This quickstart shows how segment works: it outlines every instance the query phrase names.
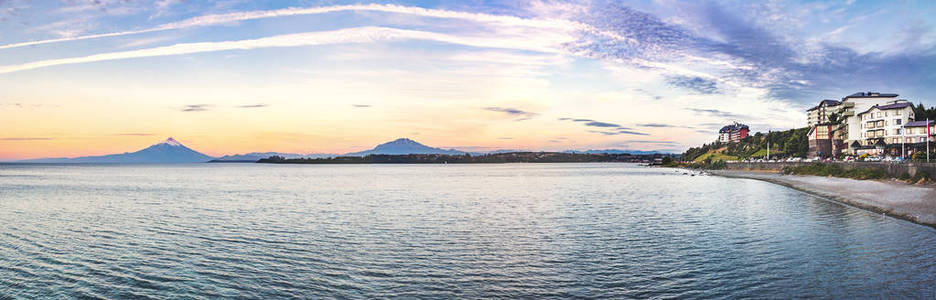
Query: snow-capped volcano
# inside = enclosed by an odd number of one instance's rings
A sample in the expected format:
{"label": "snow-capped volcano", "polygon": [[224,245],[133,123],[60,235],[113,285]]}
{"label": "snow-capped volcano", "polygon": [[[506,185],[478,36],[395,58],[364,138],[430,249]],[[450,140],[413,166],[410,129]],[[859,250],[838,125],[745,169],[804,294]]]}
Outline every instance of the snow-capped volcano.
{"label": "snow-capped volcano", "polygon": [[180,146],[184,147],[182,144],[173,138],[171,137],[168,138],[168,139],[156,145],[165,144],[171,146]]}
{"label": "snow-capped volcano", "polygon": [[22,162],[44,163],[191,163],[206,162],[214,158],[191,149],[185,146],[173,138],[170,137],[164,141],[150,146],[144,149],[131,153],[115,154],[100,156],[91,156],[71,158],[52,158],[28,160]]}

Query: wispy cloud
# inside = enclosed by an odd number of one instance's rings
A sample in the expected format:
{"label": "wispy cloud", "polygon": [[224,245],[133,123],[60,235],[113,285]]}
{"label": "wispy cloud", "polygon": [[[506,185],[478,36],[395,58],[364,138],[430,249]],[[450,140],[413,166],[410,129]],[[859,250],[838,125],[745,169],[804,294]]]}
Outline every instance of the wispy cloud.
{"label": "wispy cloud", "polygon": [[372,107],[372,105],[366,104],[352,104],[353,107],[360,108],[368,108]]}
{"label": "wispy cloud", "polygon": [[620,135],[640,135],[642,136],[649,135],[649,133],[641,132],[632,130],[632,128],[626,127],[616,123],[596,121],[591,119],[567,118],[560,118],[560,120],[582,123],[584,126],[600,128],[602,130],[588,130],[587,132],[600,134],[609,136]]}
{"label": "wispy cloud", "polygon": [[687,126],[682,126],[666,124],[656,123],[640,123],[635,125],[639,127],[661,128],[672,128],[681,127],[685,127]]}
{"label": "wispy cloud", "polygon": [[153,136],[156,134],[150,133],[117,133],[112,135],[119,136]]}
{"label": "wispy cloud", "polygon": [[719,90],[715,81],[700,77],[682,76],[671,76],[667,79],[667,83],[674,86],[684,88],[702,94],[713,94],[718,93]]}
{"label": "wispy cloud", "polygon": [[181,108],[180,107],[180,111],[185,112],[193,112],[204,111],[208,110],[211,106],[212,105],[204,104],[196,104],[192,105],[187,105]]}
{"label": "wispy cloud", "polygon": [[602,122],[594,121],[590,121],[585,124],[585,126],[600,127],[609,127],[620,128],[621,126],[617,124],[611,123]]}
{"label": "wispy cloud", "polygon": [[627,130],[611,131],[603,131],[591,130],[588,132],[612,136],[613,135],[638,135],[645,136],[650,134],[645,133]]}
{"label": "wispy cloud", "polygon": [[745,115],[715,109],[709,109],[689,108],[685,109],[699,114],[707,115],[724,118],[743,119],[751,118]]}
{"label": "wispy cloud", "polygon": [[626,130],[622,130],[617,132],[620,134],[635,135],[650,135],[646,133],[632,131]]}
{"label": "wispy cloud", "polygon": [[623,142],[627,143],[648,144],[654,144],[673,145],[677,145],[681,144],[679,142],[662,140],[629,140]]}
{"label": "wispy cloud", "polygon": [[543,41],[539,44],[529,41],[506,38],[475,36],[467,37],[431,32],[380,27],[367,26],[330,31],[314,32],[280,35],[256,39],[214,42],[184,43],[161,47],[98,54],[80,57],[45,60],[16,65],[0,66],[0,74],[29,70],[53,66],[138,58],[189,54],[230,50],[244,50],[261,48],[311,46],[316,45],[354,43],[388,42],[414,39],[419,40],[431,40],[440,42],[487,48],[498,48],[545,52],[559,52],[557,43],[562,41]]}
{"label": "wispy cloud", "polygon": [[483,110],[505,113],[509,115],[518,117],[517,121],[528,120],[538,115],[537,113],[529,112],[514,108],[496,107],[484,107]]}
{"label": "wispy cloud", "polygon": [[36,141],[53,140],[53,138],[41,137],[9,137],[5,138],[0,138],[0,140],[5,141]]}
{"label": "wispy cloud", "polygon": [[268,107],[268,105],[266,104],[253,104],[249,105],[241,105],[237,107],[239,108],[261,108]]}
{"label": "wispy cloud", "polygon": [[606,135],[650,135],[647,133],[633,131],[632,128],[622,126],[622,125],[615,123],[596,121],[591,119],[573,118],[560,118],[559,120],[576,122],[580,123],[584,123],[584,126],[601,128],[603,130],[588,130],[588,132],[601,134]]}
{"label": "wispy cloud", "polygon": [[582,122],[592,122],[595,120],[589,119],[573,118],[565,117],[561,117],[563,118],[558,118],[558,120],[563,121]]}
{"label": "wispy cloud", "polygon": [[[597,31],[588,25],[573,21],[557,19],[530,19],[513,16],[463,12],[393,5],[369,4],[367,5],[343,5],[324,7],[300,8],[289,8],[274,10],[236,12],[223,14],[216,14],[200,16],[147,29],[78,36],[63,38],[33,41],[2,45],[0,49],[12,48],[62,42],[120,36],[204,26],[227,24],[234,22],[258,19],[329,13],[345,11],[374,11],[407,14],[426,17],[458,19],[484,23],[499,24],[507,26],[520,26],[549,29]],[[598,33],[606,36],[612,33]]]}

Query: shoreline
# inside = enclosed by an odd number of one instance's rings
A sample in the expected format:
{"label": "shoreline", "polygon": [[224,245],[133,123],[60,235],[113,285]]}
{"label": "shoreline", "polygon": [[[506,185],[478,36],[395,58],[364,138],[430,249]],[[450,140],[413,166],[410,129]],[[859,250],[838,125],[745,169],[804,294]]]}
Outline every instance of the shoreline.
{"label": "shoreline", "polygon": [[707,170],[713,175],[731,178],[739,178],[759,180],[780,185],[872,212],[885,214],[897,218],[936,229],[936,188],[929,186],[921,186],[892,181],[876,180],[858,180],[845,178],[796,175],[785,175],[774,172],[761,172],[730,170]]}

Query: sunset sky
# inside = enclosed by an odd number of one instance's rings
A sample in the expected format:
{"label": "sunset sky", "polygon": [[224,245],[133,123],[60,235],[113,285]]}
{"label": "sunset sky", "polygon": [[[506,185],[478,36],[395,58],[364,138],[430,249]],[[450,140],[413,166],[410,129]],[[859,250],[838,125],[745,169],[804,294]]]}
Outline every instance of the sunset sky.
{"label": "sunset sky", "polygon": [[474,151],[493,149],[554,150],[611,148],[681,152],[687,147],[715,140],[718,128],[734,120],[750,125],[754,132],[806,126],[805,110],[822,99],[837,99],[860,90],[898,93],[904,99],[936,106],[936,6],[933,1],[842,1],[819,3],[812,1],[420,1],[384,2],[296,1],[146,1],[106,0],[34,1],[0,0],[0,160],[109,154],[135,151],[171,136],[194,149],[213,156],[258,151],[305,153],[342,153],[362,150],[404,136],[431,146]]}

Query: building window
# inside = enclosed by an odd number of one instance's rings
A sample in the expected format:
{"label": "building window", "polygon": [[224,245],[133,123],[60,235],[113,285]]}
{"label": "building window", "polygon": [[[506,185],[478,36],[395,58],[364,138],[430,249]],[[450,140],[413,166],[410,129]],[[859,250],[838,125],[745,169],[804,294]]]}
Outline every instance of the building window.
{"label": "building window", "polygon": [[898,125],[902,125],[902,120],[900,119],[895,119],[895,124]]}

